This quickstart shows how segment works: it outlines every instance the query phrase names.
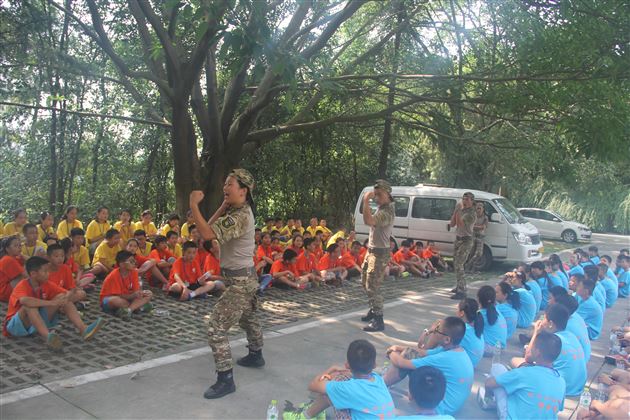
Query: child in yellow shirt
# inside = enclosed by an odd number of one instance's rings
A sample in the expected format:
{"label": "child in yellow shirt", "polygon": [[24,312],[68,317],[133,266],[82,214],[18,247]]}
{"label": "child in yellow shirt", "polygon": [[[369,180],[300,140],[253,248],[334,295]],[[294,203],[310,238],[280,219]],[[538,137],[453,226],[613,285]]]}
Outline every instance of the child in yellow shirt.
{"label": "child in yellow shirt", "polygon": [[144,210],[141,215],[141,220],[136,223],[135,230],[143,230],[145,233],[149,241],[153,241],[158,234],[158,230],[152,220],[152,214],[150,210]]}
{"label": "child in yellow shirt", "polygon": [[45,237],[54,238],[58,238],[53,227],[54,222],[54,218],[52,214],[47,211],[43,211],[40,215],[40,222],[37,226],[38,234],[38,239],[44,243]]}
{"label": "child in yellow shirt", "polygon": [[67,237],[71,237],[71,230],[74,228],[78,228],[83,229],[83,223],[77,219],[78,213],[78,207],[73,205],[67,207],[57,228],[57,238],[60,240]]}
{"label": "child in yellow shirt", "polygon": [[168,232],[173,231],[179,234],[180,230],[180,226],[179,225],[180,219],[179,215],[173,213],[168,216],[167,221],[160,229],[159,234],[166,236]]}
{"label": "child in yellow shirt", "polygon": [[181,258],[183,254],[182,246],[178,243],[179,239],[178,233],[172,230],[166,234],[168,250],[173,254],[175,258]]}
{"label": "child in yellow shirt", "polygon": [[181,228],[180,242],[183,242],[191,240],[191,236],[189,230],[190,226],[195,224],[194,219],[192,215],[192,210],[188,210],[186,214],[186,221],[181,227]]}
{"label": "child in yellow shirt", "polygon": [[36,225],[30,223],[26,223],[23,227],[22,231],[25,238],[25,240],[22,244],[21,249],[21,253],[25,263],[30,257],[37,256],[46,258],[47,254],[46,252],[47,248],[46,244],[38,239],[38,231]]}
{"label": "child in yellow shirt", "polygon": [[147,237],[144,230],[139,229],[134,232],[134,237],[138,242],[138,249],[137,253],[144,257],[148,257],[152,250],[152,243],[147,241]]}
{"label": "child in yellow shirt", "polygon": [[134,237],[135,227],[135,223],[132,222],[131,212],[125,209],[121,211],[119,215],[119,219],[114,225],[114,229],[118,230],[121,236],[121,246],[126,246],[128,240]]}
{"label": "child in yellow shirt", "polygon": [[93,261],[93,266],[90,272],[96,276],[103,274],[107,274],[111,272],[116,262],[116,256],[119,251],[121,251],[120,240],[120,233],[114,229],[110,229],[105,233],[105,238],[96,249]]}
{"label": "child in yellow shirt", "polygon": [[28,222],[27,217],[27,212],[21,208],[14,211],[13,216],[13,221],[6,224],[3,231],[5,236],[12,236],[16,235],[23,239],[23,229],[24,225]]}
{"label": "child in yellow shirt", "polygon": [[90,253],[94,253],[97,248],[105,238],[106,232],[110,230],[111,226],[108,221],[109,213],[109,208],[102,206],[97,209],[95,219],[88,224],[85,234],[89,247]]}
{"label": "child in yellow shirt", "polygon": [[[95,276],[90,269],[90,261],[88,249],[83,245],[85,242],[85,232],[80,228],[73,228],[71,231],[71,237],[60,241],[60,244],[67,250],[68,260],[72,259],[72,264],[73,275],[78,285],[83,288],[93,288],[92,282],[95,280]],[[71,240],[71,243],[69,247],[64,245],[64,241]]]}

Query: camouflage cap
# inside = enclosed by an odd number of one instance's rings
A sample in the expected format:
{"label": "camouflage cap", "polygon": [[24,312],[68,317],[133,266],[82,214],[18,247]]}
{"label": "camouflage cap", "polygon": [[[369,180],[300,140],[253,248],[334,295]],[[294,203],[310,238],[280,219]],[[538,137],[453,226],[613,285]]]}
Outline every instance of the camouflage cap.
{"label": "camouflage cap", "polygon": [[381,189],[390,194],[391,194],[392,190],[392,188],[389,182],[385,180],[381,179],[377,179],[375,183],[374,188],[377,189],[375,188]]}
{"label": "camouflage cap", "polygon": [[244,185],[249,188],[250,192],[252,192],[255,184],[254,179],[252,175],[248,170],[241,168],[236,168],[231,171],[227,176],[233,177],[237,180]]}

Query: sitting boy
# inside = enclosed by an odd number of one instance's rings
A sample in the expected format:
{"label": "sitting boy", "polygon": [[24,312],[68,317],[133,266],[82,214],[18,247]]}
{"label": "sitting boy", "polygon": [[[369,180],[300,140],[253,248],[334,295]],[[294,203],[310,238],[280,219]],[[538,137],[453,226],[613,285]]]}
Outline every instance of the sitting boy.
{"label": "sitting boy", "polygon": [[347,276],[347,269],[341,265],[341,249],[337,244],[333,244],[327,249],[327,253],[322,256],[318,263],[318,267],[321,277],[326,281],[331,283],[336,286],[340,286],[343,280],[345,280]]}
{"label": "sitting boy", "polygon": [[[49,275],[48,282],[66,290],[72,290],[77,287],[70,267],[64,263],[65,259],[65,252],[61,245],[57,244],[53,244],[48,247],[47,252],[49,263]],[[86,297],[86,292],[79,288],[74,294],[76,301],[83,301]]]}
{"label": "sitting boy", "polygon": [[348,410],[350,415],[354,419],[373,419],[394,417],[394,406],[392,398],[381,376],[372,372],[375,366],[376,350],[372,344],[365,340],[356,340],[349,344],[347,352],[347,361],[344,366],[333,366],[316,376],[309,385],[309,390],[321,395],[307,408],[305,413],[296,413],[288,418],[302,419],[315,417],[331,405],[337,410]]}
{"label": "sitting boy", "polygon": [[315,252],[317,248],[317,244],[314,238],[304,238],[304,252],[297,257],[296,263],[298,272],[300,276],[308,275],[310,281],[317,285],[322,281],[320,273],[317,268],[318,264],[318,260]]}
{"label": "sitting boy", "polygon": [[348,277],[356,277],[361,275],[363,262],[366,254],[365,252],[362,252],[362,247],[359,241],[354,241],[351,245],[350,249],[345,251],[342,255],[341,259],[341,263],[348,271]]}
{"label": "sitting boy", "polygon": [[407,271],[416,276],[425,278],[429,278],[429,272],[425,264],[422,264],[418,256],[410,250],[412,243],[408,240],[404,240],[401,244],[400,248],[394,255],[393,260],[398,264],[404,266]]}
{"label": "sitting boy", "polygon": [[444,374],[438,369],[428,366],[423,366],[411,372],[409,376],[409,392],[408,399],[414,405],[413,410],[416,415],[406,416],[398,416],[397,419],[414,420],[418,419],[431,418],[438,420],[455,420],[451,415],[438,415],[436,408],[444,398],[446,387],[446,380]]}
{"label": "sitting boy", "polygon": [[105,240],[100,243],[96,249],[93,260],[93,266],[90,272],[96,276],[109,274],[113,269],[116,262],[116,255],[121,250],[120,243],[120,235],[118,231],[114,229],[109,229],[105,235]]}
{"label": "sitting boy", "polygon": [[138,242],[139,249],[138,254],[144,257],[148,257],[151,252],[152,248],[152,244],[147,241],[147,233],[143,230],[139,229],[134,232],[134,237]]}
{"label": "sitting boy", "polygon": [[148,290],[141,290],[139,285],[138,274],[136,267],[135,255],[128,251],[124,250],[117,253],[115,260],[118,266],[111,271],[105,279],[102,286],[99,298],[102,310],[107,313],[114,314],[122,319],[127,320],[131,318],[132,313],[142,308],[142,311],[147,312],[151,311],[153,306],[150,302],[152,298],[152,292]]}
{"label": "sitting boy", "polygon": [[399,382],[413,370],[425,366],[431,366],[437,368],[444,374],[447,383],[445,399],[435,408],[438,413],[453,415],[463,406],[470,393],[474,375],[474,369],[470,358],[466,352],[460,345],[466,330],[464,321],[456,317],[447,317],[434,323],[430,330],[426,330],[420,337],[418,347],[414,348],[395,345],[389,348],[387,352],[392,364],[385,374],[385,383],[389,386]]}
{"label": "sitting boy", "polygon": [[27,223],[23,226],[22,230],[24,237],[24,241],[21,247],[21,254],[24,261],[33,256],[45,257],[46,253],[47,245],[43,242],[38,239],[39,235],[36,225],[31,223]]}
{"label": "sitting boy", "polygon": [[213,290],[221,290],[225,288],[223,282],[219,280],[213,281],[207,280],[208,276],[203,273],[196,258],[197,250],[197,245],[191,241],[186,241],[183,246],[183,256],[177,259],[170,270],[168,292],[170,296],[179,298],[180,302],[190,300],[196,297],[206,297],[207,293]]}
{"label": "sitting boy", "polygon": [[[554,334],[546,331],[537,331],[525,353],[525,363],[509,372],[505,366],[498,364],[492,365],[491,372],[492,376],[485,381],[485,390],[494,390],[497,412],[499,419],[509,418],[514,419],[524,417],[540,419],[557,419],[559,411],[562,411],[566,388],[566,383],[562,376],[553,367],[554,362],[560,354],[562,347],[561,339]],[[480,391],[480,397],[484,398],[484,391]]]}
{"label": "sitting boy", "polygon": [[296,265],[297,259],[297,254],[293,249],[288,249],[283,252],[282,259],[273,262],[270,273],[272,276],[274,284],[287,286],[291,288],[302,290],[306,288],[309,282],[308,274],[301,277]]}
{"label": "sitting boy", "polygon": [[169,250],[175,258],[181,258],[183,254],[183,250],[182,247],[179,243],[179,234],[175,230],[171,230],[166,233],[167,245]]}
{"label": "sitting boy", "polygon": [[58,335],[48,329],[58,324],[58,312],[64,312],[70,321],[78,330],[85,341],[89,340],[101,327],[104,321],[99,318],[88,326],[84,324],[74,304],[79,298],[78,289],[66,290],[48,281],[49,275],[49,263],[45,258],[33,256],[26,263],[26,271],[29,277],[20,281],[12,292],[3,328],[4,336],[23,337],[32,335],[36,332],[44,339],[50,348],[57,350],[62,347],[62,342]]}

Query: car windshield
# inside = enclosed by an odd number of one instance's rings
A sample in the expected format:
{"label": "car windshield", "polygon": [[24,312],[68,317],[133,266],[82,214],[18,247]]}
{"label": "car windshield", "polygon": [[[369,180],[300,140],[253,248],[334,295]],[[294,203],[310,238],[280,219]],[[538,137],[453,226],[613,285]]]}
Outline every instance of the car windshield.
{"label": "car windshield", "polygon": [[492,200],[495,205],[500,211],[506,219],[508,223],[512,224],[517,223],[525,223],[527,222],[518,211],[510,201],[504,198]]}

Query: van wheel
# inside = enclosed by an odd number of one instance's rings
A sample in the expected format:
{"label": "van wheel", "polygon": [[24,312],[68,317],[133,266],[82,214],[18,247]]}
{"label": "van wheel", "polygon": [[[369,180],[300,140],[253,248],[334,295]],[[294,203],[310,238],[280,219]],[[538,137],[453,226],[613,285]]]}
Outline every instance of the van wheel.
{"label": "van wheel", "polygon": [[561,235],[562,240],[565,242],[569,243],[573,243],[577,242],[577,237],[576,233],[572,230],[569,229],[564,231]]}
{"label": "van wheel", "polygon": [[491,251],[488,247],[484,245],[483,253],[476,263],[474,269],[477,271],[486,271],[490,269],[493,263],[493,259]]}

